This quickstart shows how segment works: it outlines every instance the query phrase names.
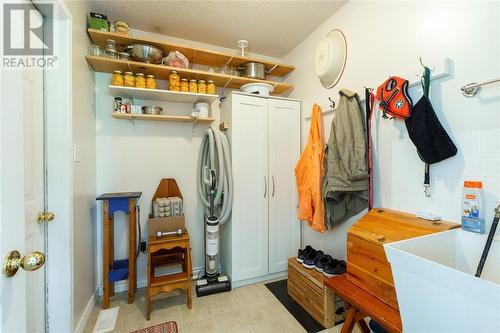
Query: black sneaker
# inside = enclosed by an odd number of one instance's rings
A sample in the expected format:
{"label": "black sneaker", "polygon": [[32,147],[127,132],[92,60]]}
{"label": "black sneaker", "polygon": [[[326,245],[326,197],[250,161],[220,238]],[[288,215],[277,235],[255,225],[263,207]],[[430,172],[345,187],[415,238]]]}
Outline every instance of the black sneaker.
{"label": "black sneaker", "polygon": [[323,271],[323,275],[329,278],[334,276],[339,275],[346,273],[346,262],[342,260],[338,260],[334,259],[331,263],[325,266]]}
{"label": "black sneaker", "polygon": [[316,262],[315,269],[316,270],[320,272],[323,272],[325,266],[327,265],[334,260],[330,255],[326,255]]}
{"label": "black sneaker", "polygon": [[298,262],[303,263],[305,258],[306,254],[315,250],[309,245],[308,245],[303,249],[298,249],[298,253],[297,260]]}
{"label": "black sneaker", "polygon": [[313,255],[312,251],[308,257],[307,255],[302,265],[305,267],[309,269],[311,269],[315,267],[317,261],[319,261],[324,255],[325,254],[321,251],[315,251],[315,252]]}

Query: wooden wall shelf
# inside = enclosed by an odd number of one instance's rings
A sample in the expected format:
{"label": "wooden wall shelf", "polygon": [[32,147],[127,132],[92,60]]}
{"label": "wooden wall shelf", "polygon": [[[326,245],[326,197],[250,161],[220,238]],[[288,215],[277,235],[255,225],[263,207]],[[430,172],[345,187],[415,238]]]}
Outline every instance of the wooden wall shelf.
{"label": "wooden wall shelf", "polygon": [[164,121],[182,122],[205,123],[210,123],[214,121],[214,118],[198,118],[198,119],[188,116],[164,115],[137,114],[133,114],[113,112],[112,115],[113,118],[121,119],[136,120]]}
{"label": "wooden wall shelf", "polygon": [[243,85],[249,83],[266,83],[274,86],[274,90],[273,94],[280,95],[293,89],[293,85],[281,82],[278,82],[226,75],[198,70],[177,68],[168,66],[144,63],[140,62],[109,58],[101,56],[95,56],[87,55],[86,59],[94,71],[101,72],[111,73],[115,70],[137,72],[154,75],[156,79],[168,79],[170,71],[174,70],[178,72],[181,77],[208,80],[213,80],[218,87],[225,87],[233,89],[238,89]]}
{"label": "wooden wall shelf", "polygon": [[202,94],[185,92],[181,92],[159,89],[150,89],[129,87],[109,85],[110,93],[115,96],[125,96],[131,98],[177,102],[189,102],[193,103],[198,102],[204,102],[211,103],[219,99],[219,95],[207,94]]}
{"label": "wooden wall shelf", "polygon": [[295,68],[294,66],[275,63],[268,61],[247,57],[243,57],[236,55],[231,55],[213,51],[170,43],[156,39],[144,37],[123,35],[111,32],[105,32],[93,29],[87,29],[93,43],[104,49],[106,39],[113,39],[120,45],[124,46],[136,43],[143,43],[153,45],[163,50],[167,56],[170,51],[179,51],[187,57],[191,63],[209,66],[221,66],[225,65],[237,67],[246,62],[252,62],[252,61],[264,63],[266,68],[271,71],[268,75],[281,77],[292,72]]}

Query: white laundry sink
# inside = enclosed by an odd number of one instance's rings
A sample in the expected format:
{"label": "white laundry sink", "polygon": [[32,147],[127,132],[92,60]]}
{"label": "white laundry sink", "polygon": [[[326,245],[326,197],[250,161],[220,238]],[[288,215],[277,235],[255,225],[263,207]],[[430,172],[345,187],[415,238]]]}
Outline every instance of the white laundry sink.
{"label": "white laundry sink", "polygon": [[487,236],[468,232],[461,229],[456,229],[448,231],[383,245],[392,269],[404,332],[451,332],[475,332],[500,332],[500,241],[498,234],[493,242],[480,279],[474,276]]}

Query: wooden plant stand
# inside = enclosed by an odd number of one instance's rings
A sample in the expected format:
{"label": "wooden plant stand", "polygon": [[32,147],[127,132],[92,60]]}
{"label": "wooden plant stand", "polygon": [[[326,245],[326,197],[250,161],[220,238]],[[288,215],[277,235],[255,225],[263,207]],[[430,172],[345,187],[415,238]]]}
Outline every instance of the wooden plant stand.
{"label": "wooden plant stand", "polygon": [[[136,277],[136,201],[141,196],[141,192],[123,192],[119,193],[106,193],[95,199],[103,201],[103,309],[109,308],[110,296],[114,296],[114,282],[128,279],[128,304],[134,303],[135,293],[137,289]],[[129,258],[121,260],[114,260],[114,212],[121,211],[128,215],[129,233]]]}

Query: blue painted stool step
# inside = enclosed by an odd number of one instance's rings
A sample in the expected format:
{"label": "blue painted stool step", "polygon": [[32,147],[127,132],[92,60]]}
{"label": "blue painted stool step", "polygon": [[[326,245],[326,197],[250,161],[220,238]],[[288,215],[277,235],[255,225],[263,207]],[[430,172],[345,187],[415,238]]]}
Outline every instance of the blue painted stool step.
{"label": "blue painted stool step", "polygon": [[109,271],[108,277],[109,281],[110,282],[114,282],[123,280],[128,279],[128,267],[129,263],[128,259],[124,259],[120,260],[115,260],[114,262],[113,269]]}

